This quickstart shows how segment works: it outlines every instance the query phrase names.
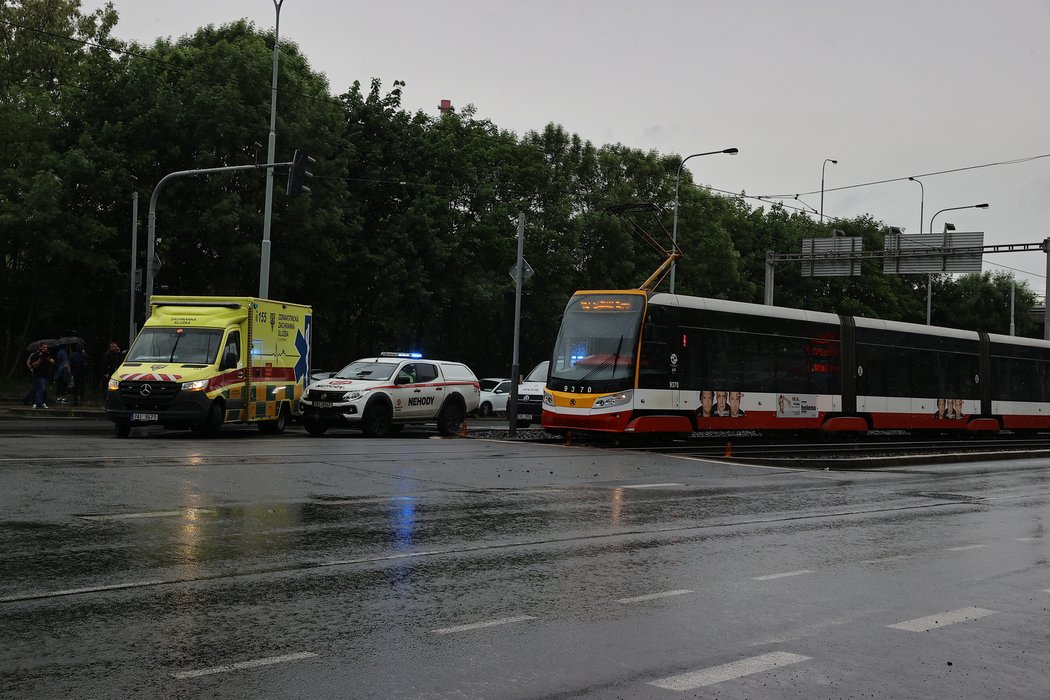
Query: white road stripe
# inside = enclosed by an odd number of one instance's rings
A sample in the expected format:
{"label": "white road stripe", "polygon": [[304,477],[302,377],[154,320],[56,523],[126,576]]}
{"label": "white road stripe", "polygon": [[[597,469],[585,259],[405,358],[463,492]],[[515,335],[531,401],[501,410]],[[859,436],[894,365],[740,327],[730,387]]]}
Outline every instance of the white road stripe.
{"label": "white road stripe", "polygon": [[774,652],[693,672],[686,673],[651,682],[648,684],[665,689],[679,691],[686,691],[775,669],[809,660],[811,657],[785,652]]}
{"label": "white road stripe", "polygon": [[196,670],[179,672],[172,674],[174,678],[179,679],[193,678],[208,675],[263,666],[317,657],[317,653],[309,652],[300,652],[286,655],[253,660]]}
{"label": "white road stripe", "polygon": [[860,563],[864,564],[871,564],[904,560],[911,558],[911,555],[897,555],[877,559],[865,560]]}
{"label": "white road stripe", "polygon": [[1035,541],[1039,539],[1040,538],[1034,537],[1021,537],[1019,538],[1014,538],[1015,541],[1023,542],[1028,541]]}
{"label": "white road stripe", "polygon": [[151,586],[166,583],[165,581],[157,580],[144,581],[88,587],[36,593],[20,594],[0,597],[0,602],[7,602],[40,599],[95,592]]}
{"label": "white road stripe", "polygon": [[105,514],[87,515],[79,516],[80,518],[90,520],[118,520],[169,517],[178,517],[192,513],[195,514],[213,514],[217,511],[206,509],[194,508],[180,510],[162,511],[118,514]]}
{"label": "white road stripe", "polygon": [[618,599],[617,602],[626,604],[630,603],[641,602],[664,598],[692,593],[695,591],[688,589],[677,589],[673,590],[632,597]]}
{"label": "white road stripe", "polygon": [[534,616],[524,615],[523,616],[504,618],[488,621],[436,629],[431,630],[431,633],[444,635],[490,627],[514,623],[536,619]]}
{"label": "white road stripe", "polygon": [[947,549],[947,551],[964,551],[976,549],[983,548],[987,546],[986,544],[972,544],[974,545],[969,545],[953,547]]}
{"label": "white road stripe", "polygon": [[633,489],[663,488],[666,487],[683,487],[686,485],[682,483],[659,483],[655,484],[640,484],[620,486],[614,488]]}
{"label": "white road stripe", "polygon": [[952,624],[975,620],[999,612],[975,607],[971,607],[915,619],[890,625],[887,627],[909,631],[927,631]]}
{"label": "white road stripe", "polygon": [[760,581],[771,580],[780,578],[804,575],[813,573],[813,570],[797,570],[799,571],[786,572],[754,577],[753,580]]}

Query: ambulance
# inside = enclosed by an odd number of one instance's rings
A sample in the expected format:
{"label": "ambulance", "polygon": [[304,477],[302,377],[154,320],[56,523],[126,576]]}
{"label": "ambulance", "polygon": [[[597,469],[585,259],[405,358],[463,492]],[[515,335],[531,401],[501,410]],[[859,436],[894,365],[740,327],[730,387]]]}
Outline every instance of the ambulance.
{"label": "ambulance", "polygon": [[312,309],[308,306],[247,297],[152,296],[150,316],[120,366],[109,379],[106,395],[106,416],[114,422],[117,436],[126,438],[133,427],[149,425],[191,429],[200,434],[214,436],[228,423],[256,423],[263,433],[281,434],[290,418],[300,413],[300,403],[309,374]]}

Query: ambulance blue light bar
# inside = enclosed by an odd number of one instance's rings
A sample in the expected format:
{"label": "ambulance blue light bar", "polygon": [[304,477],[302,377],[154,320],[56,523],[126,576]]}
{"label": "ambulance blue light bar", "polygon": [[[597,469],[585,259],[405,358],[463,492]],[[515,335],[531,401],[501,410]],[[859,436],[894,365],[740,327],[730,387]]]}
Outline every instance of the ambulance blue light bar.
{"label": "ambulance blue light bar", "polygon": [[422,359],[424,354],[417,352],[381,352],[380,357],[397,357],[413,359]]}

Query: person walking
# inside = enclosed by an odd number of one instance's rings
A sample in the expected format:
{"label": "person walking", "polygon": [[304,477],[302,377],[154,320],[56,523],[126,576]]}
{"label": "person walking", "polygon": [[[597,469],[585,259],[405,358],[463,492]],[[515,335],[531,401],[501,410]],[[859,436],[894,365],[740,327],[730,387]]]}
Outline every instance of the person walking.
{"label": "person walking", "polygon": [[87,353],[83,343],[78,343],[75,348],[70,358],[70,365],[72,373],[73,385],[73,403],[75,407],[84,404],[86,388],[88,383],[88,376],[90,369],[90,358]]}
{"label": "person walking", "polygon": [[54,380],[56,387],[56,403],[64,403],[68,402],[68,392],[70,383],[72,379],[72,374],[68,347],[64,345],[60,345],[58,350],[55,368]]}
{"label": "person walking", "polygon": [[31,354],[27,360],[27,367],[32,371],[34,392],[33,401],[33,409],[47,409],[46,400],[46,395],[48,382],[52,375],[55,364],[55,359],[50,353],[47,343],[40,343],[36,351]]}

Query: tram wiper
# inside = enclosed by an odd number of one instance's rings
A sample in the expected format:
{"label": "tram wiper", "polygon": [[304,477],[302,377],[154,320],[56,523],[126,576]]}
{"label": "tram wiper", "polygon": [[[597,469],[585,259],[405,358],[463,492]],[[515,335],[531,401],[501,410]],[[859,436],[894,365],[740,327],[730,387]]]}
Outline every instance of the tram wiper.
{"label": "tram wiper", "polygon": [[615,373],[615,366],[620,357],[620,351],[624,337],[622,334],[619,339],[615,353],[604,360],[581,378],[579,381],[583,382],[593,375],[609,366],[611,363],[614,367],[614,375]]}

